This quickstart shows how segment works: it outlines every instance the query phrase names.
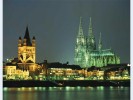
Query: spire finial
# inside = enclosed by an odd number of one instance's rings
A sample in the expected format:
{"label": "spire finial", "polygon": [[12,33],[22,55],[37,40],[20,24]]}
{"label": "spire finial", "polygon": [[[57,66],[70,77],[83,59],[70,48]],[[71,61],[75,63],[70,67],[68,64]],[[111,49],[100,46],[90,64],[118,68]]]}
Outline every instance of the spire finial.
{"label": "spire finial", "polygon": [[80,26],[82,23],[82,17],[80,17]]}
{"label": "spire finial", "polygon": [[89,29],[93,30],[92,29],[92,25],[91,16],[90,18]]}
{"label": "spire finial", "polygon": [[28,23],[26,26],[26,31],[28,31]]}
{"label": "spire finial", "polygon": [[90,24],[91,22],[91,16],[90,18]]}
{"label": "spire finial", "polygon": [[100,33],[100,41],[101,39],[101,31]]}

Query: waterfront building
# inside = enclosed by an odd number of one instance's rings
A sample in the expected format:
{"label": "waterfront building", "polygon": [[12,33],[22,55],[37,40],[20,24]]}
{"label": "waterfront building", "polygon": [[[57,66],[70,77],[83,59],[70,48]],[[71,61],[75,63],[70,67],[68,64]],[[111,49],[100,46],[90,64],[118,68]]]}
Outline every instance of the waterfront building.
{"label": "waterfront building", "polygon": [[82,78],[83,80],[84,76],[84,71],[85,73],[84,69],[77,65],[72,65],[62,64],[58,62],[52,63],[47,63],[47,61],[45,61],[42,65],[44,69],[43,73],[44,71],[44,73],[47,77],[47,79],[54,80],[80,80]]}
{"label": "waterfront building", "polygon": [[[117,61],[120,61],[118,57],[112,52],[107,50],[104,50],[100,47],[102,47],[101,42],[99,42],[100,46],[99,45],[99,50],[96,50],[96,46],[94,41],[95,39],[93,33],[92,35],[92,30],[91,26],[92,26],[90,23],[89,29],[91,34],[89,40],[85,37],[83,33],[82,24],[81,19],[80,21],[79,30],[75,52],[75,61],[77,65],[68,65],[68,61],[66,64],[62,64],[58,62],[56,63],[47,63],[47,59],[42,63],[37,64],[36,61],[36,50],[35,37],[32,38],[32,42],[30,41],[30,37],[28,28],[27,26],[23,40],[20,36],[18,42],[18,57],[10,60],[9,62],[5,64],[4,61],[3,74],[3,78],[9,80],[32,80],[30,79],[37,80],[101,80],[105,79],[104,76],[107,79],[129,79],[130,75],[129,71],[130,67],[129,64],[112,64],[111,62],[113,57],[116,58],[114,57],[118,58],[114,62],[120,63]],[[107,67],[101,67],[102,64],[101,61],[109,65],[104,65]],[[119,68],[123,69],[121,70],[123,71],[119,72]],[[93,66],[89,68],[85,67],[88,66]],[[103,56],[104,60],[102,58]],[[104,52],[107,51],[109,52]],[[88,65],[91,64],[93,65]]]}
{"label": "waterfront building", "polygon": [[109,71],[105,74],[107,75],[107,80],[126,80],[130,79],[129,70],[128,69],[125,69],[121,70],[115,70]]}
{"label": "waterfront building", "polygon": [[15,65],[10,65],[6,66],[6,73],[5,71],[6,76],[5,79],[8,80],[17,80],[15,79],[19,80],[21,79],[25,80],[29,79],[29,71],[27,70],[23,70],[25,71],[18,69],[17,69]]}
{"label": "waterfront building", "polygon": [[96,44],[95,37],[93,31],[91,17],[90,19],[88,36],[86,37],[84,34],[84,32],[82,26],[82,18],[80,18],[80,20],[78,32],[77,39],[76,37],[75,53],[74,61],[76,65],[80,65],[83,68],[87,68],[93,66],[100,67],[107,66],[107,64],[120,64],[120,57],[115,54],[112,49],[103,49],[102,46],[101,32],[100,34],[98,46],[98,47],[97,49]]}
{"label": "waterfront building", "polygon": [[93,70],[91,71],[87,71],[87,77],[86,75],[87,80],[103,80],[104,78],[104,71],[97,70]]}

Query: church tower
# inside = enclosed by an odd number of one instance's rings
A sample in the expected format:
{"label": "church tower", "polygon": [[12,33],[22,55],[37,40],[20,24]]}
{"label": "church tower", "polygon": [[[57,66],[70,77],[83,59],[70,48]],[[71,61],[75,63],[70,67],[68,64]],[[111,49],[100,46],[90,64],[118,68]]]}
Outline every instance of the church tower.
{"label": "church tower", "polygon": [[20,69],[25,70],[34,71],[35,70],[36,56],[36,48],[35,41],[35,37],[32,38],[32,42],[31,43],[29,32],[28,27],[26,27],[25,36],[24,34],[24,38],[23,41],[21,37],[19,37],[18,44],[18,65]]}
{"label": "church tower", "polygon": [[76,41],[75,52],[75,56],[74,60],[76,65],[80,65],[81,67],[85,67],[85,64],[86,60],[85,62],[86,48],[86,38],[84,36],[82,26],[82,19],[80,16],[80,21],[78,33]]}
{"label": "church tower", "polygon": [[103,49],[102,45],[101,34],[100,32],[100,35],[97,49],[96,47],[96,43],[93,31],[91,18],[90,16],[89,29],[88,31],[89,33],[86,39],[85,35],[84,37],[82,26],[82,22],[80,17],[80,21],[79,28],[77,39],[76,38],[75,54],[74,61],[76,65],[80,65],[83,68],[87,68],[93,66],[100,67],[107,66],[109,64],[120,64],[120,57],[119,57],[110,49]]}
{"label": "church tower", "polygon": [[94,35],[92,27],[91,17],[90,17],[89,30],[89,34],[87,40],[88,45],[87,43],[87,48],[90,52],[92,50],[96,50],[96,44]]}

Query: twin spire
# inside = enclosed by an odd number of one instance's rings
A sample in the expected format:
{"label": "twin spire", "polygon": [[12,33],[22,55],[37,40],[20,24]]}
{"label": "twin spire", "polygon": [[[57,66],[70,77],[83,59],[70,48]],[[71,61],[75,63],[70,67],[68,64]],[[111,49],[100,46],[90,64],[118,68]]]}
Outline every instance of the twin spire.
{"label": "twin spire", "polygon": [[[90,16],[89,27],[89,31],[88,29],[89,35],[88,42],[88,46],[90,50],[96,50],[96,46],[95,39],[92,26],[92,21]],[[82,36],[81,35],[83,36],[83,32],[82,23],[82,17],[80,17],[79,29],[78,36]],[[101,35],[101,31],[100,34],[98,47],[99,50],[103,49],[102,48],[102,44]]]}
{"label": "twin spire", "polygon": [[[83,35],[83,34],[82,21],[82,17],[80,17],[79,30],[79,35]],[[93,37],[92,26],[91,17],[90,17],[89,30],[90,35],[92,35]]]}

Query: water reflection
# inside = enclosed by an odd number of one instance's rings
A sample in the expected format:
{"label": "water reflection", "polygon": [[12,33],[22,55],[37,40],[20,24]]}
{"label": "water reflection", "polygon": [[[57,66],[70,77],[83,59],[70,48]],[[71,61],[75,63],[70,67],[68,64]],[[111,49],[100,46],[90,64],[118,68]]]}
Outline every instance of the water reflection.
{"label": "water reflection", "polygon": [[11,100],[12,97],[12,100],[46,100],[76,100],[93,100],[97,99],[102,100],[130,100],[130,87],[101,87],[103,86],[97,87],[82,87],[79,86],[75,87],[28,87],[10,88],[4,87],[3,90],[3,100]]}

